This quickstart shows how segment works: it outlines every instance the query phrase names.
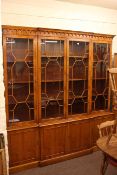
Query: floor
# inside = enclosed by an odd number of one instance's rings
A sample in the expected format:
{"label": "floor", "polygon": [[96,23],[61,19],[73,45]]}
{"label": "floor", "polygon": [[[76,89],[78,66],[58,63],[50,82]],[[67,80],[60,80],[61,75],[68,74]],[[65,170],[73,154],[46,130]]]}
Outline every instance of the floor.
{"label": "floor", "polygon": [[[13,174],[14,175],[100,175],[100,168],[102,157],[102,153],[98,151],[96,152],[95,152],[86,156],[81,156],[83,157],[76,158],[66,161],[43,167],[39,167],[31,169],[17,173]],[[113,167],[110,164],[108,167],[105,175],[117,175],[117,168]]]}

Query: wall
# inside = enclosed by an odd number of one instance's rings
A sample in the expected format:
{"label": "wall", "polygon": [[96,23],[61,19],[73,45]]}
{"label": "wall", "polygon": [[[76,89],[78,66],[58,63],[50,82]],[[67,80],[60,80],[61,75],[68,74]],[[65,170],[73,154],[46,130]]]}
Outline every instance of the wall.
{"label": "wall", "polygon": [[[3,76],[3,62],[2,47],[2,39],[1,24],[1,8],[0,11],[0,59],[1,57],[0,62],[0,131],[2,131],[6,129],[6,122],[5,111],[4,108],[5,110],[5,106],[4,91]],[[1,0],[0,0],[0,4],[1,2]]]}
{"label": "wall", "polygon": [[[6,149],[5,154],[6,152],[7,167],[7,174],[9,174],[8,171],[8,162],[9,164],[8,159],[8,155],[7,142],[7,138],[6,123],[6,119],[5,106],[4,91],[3,75],[3,60],[2,45],[2,37],[1,22],[1,7],[0,9],[0,133],[3,133],[5,138],[5,145]],[[0,8],[1,6],[1,0],[0,1]]]}
{"label": "wall", "polygon": [[[38,27],[52,28],[65,29],[83,31],[102,33],[112,34],[117,35],[117,10],[115,10],[103,8],[98,7],[81,5],[76,3],[71,3],[65,2],[61,0],[30,0],[26,1],[22,0],[2,0],[2,24],[7,25],[25,26]],[[115,37],[113,41],[113,53],[117,51],[117,37]]]}

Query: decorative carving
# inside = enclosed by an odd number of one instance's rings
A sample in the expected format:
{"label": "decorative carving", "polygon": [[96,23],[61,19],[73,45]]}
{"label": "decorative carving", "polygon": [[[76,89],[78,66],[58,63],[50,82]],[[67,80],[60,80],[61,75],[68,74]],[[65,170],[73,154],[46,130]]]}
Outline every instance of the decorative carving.
{"label": "decorative carving", "polygon": [[37,31],[36,33],[37,29],[35,28],[28,28],[24,27],[20,28],[18,27],[14,27],[14,28],[10,26],[9,28],[9,26],[5,26],[5,28],[3,25],[3,34],[6,35],[37,35]]}
{"label": "decorative carving", "polygon": [[105,39],[108,41],[111,41],[114,36],[114,35],[101,34],[95,33],[84,32],[76,31],[62,30],[52,29],[48,29],[38,28],[38,35],[43,36],[54,36],[63,37],[72,38],[70,37],[75,38],[83,38],[81,39],[86,38],[84,39],[88,38],[87,39],[97,40],[97,39],[101,41]]}
{"label": "decorative carving", "polygon": [[68,38],[80,38],[84,39],[82,38],[93,40],[97,40],[101,41],[105,39],[108,41],[111,41],[114,36],[115,35],[110,35],[94,33],[85,32],[75,31],[64,30],[52,29],[39,28],[23,27],[17,27],[7,26],[3,26],[3,34],[6,35],[4,34],[8,35],[6,34],[13,35],[31,35],[48,36],[53,36],[65,38],[67,37]]}

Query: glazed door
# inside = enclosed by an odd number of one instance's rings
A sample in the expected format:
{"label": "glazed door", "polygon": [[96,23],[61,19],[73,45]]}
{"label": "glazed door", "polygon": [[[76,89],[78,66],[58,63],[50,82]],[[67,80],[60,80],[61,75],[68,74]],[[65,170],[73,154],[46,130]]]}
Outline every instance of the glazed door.
{"label": "glazed door", "polygon": [[4,39],[5,53],[4,57],[5,55],[4,63],[6,74],[5,79],[6,77],[6,85],[5,83],[7,96],[6,99],[7,109],[8,123],[10,126],[14,123],[34,120],[35,116],[34,107],[35,106],[34,99],[34,85],[35,87],[34,80],[34,47],[35,49],[34,42],[34,38],[30,37],[29,38],[25,37],[21,37],[17,36],[19,37],[7,37]]}
{"label": "glazed door", "polygon": [[110,48],[111,48],[110,44],[106,43],[93,43],[93,71],[92,88],[92,111],[101,110],[105,110],[109,109],[109,76],[108,69],[110,66]]}
{"label": "glazed door", "polygon": [[69,41],[69,56],[68,60],[69,64],[69,72],[68,91],[68,113],[69,115],[87,113],[88,111],[88,72],[89,66],[88,68],[89,62],[89,42],[79,41]]}
{"label": "glazed door", "polygon": [[41,39],[41,56],[40,54],[41,60],[41,93],[41,118],[44,119],[50,118],[63,117],[64,115],[64,86],[65,88],[64,80],[65,74],[64,76],[64,71],[65,67],[64,66],[65,62],[64,49],[65,51],[64,40],[52,39]]}

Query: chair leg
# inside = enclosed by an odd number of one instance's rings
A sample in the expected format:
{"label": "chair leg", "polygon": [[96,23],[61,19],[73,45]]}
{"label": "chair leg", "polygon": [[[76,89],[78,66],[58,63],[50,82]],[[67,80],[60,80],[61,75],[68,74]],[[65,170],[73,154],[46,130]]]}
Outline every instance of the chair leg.
{"label": "chair leg", "polygon": [[106,170],[108,166],[107,158],[105,154],[103,154],[103,159],[100,171],[101,175],[105,175]]}

